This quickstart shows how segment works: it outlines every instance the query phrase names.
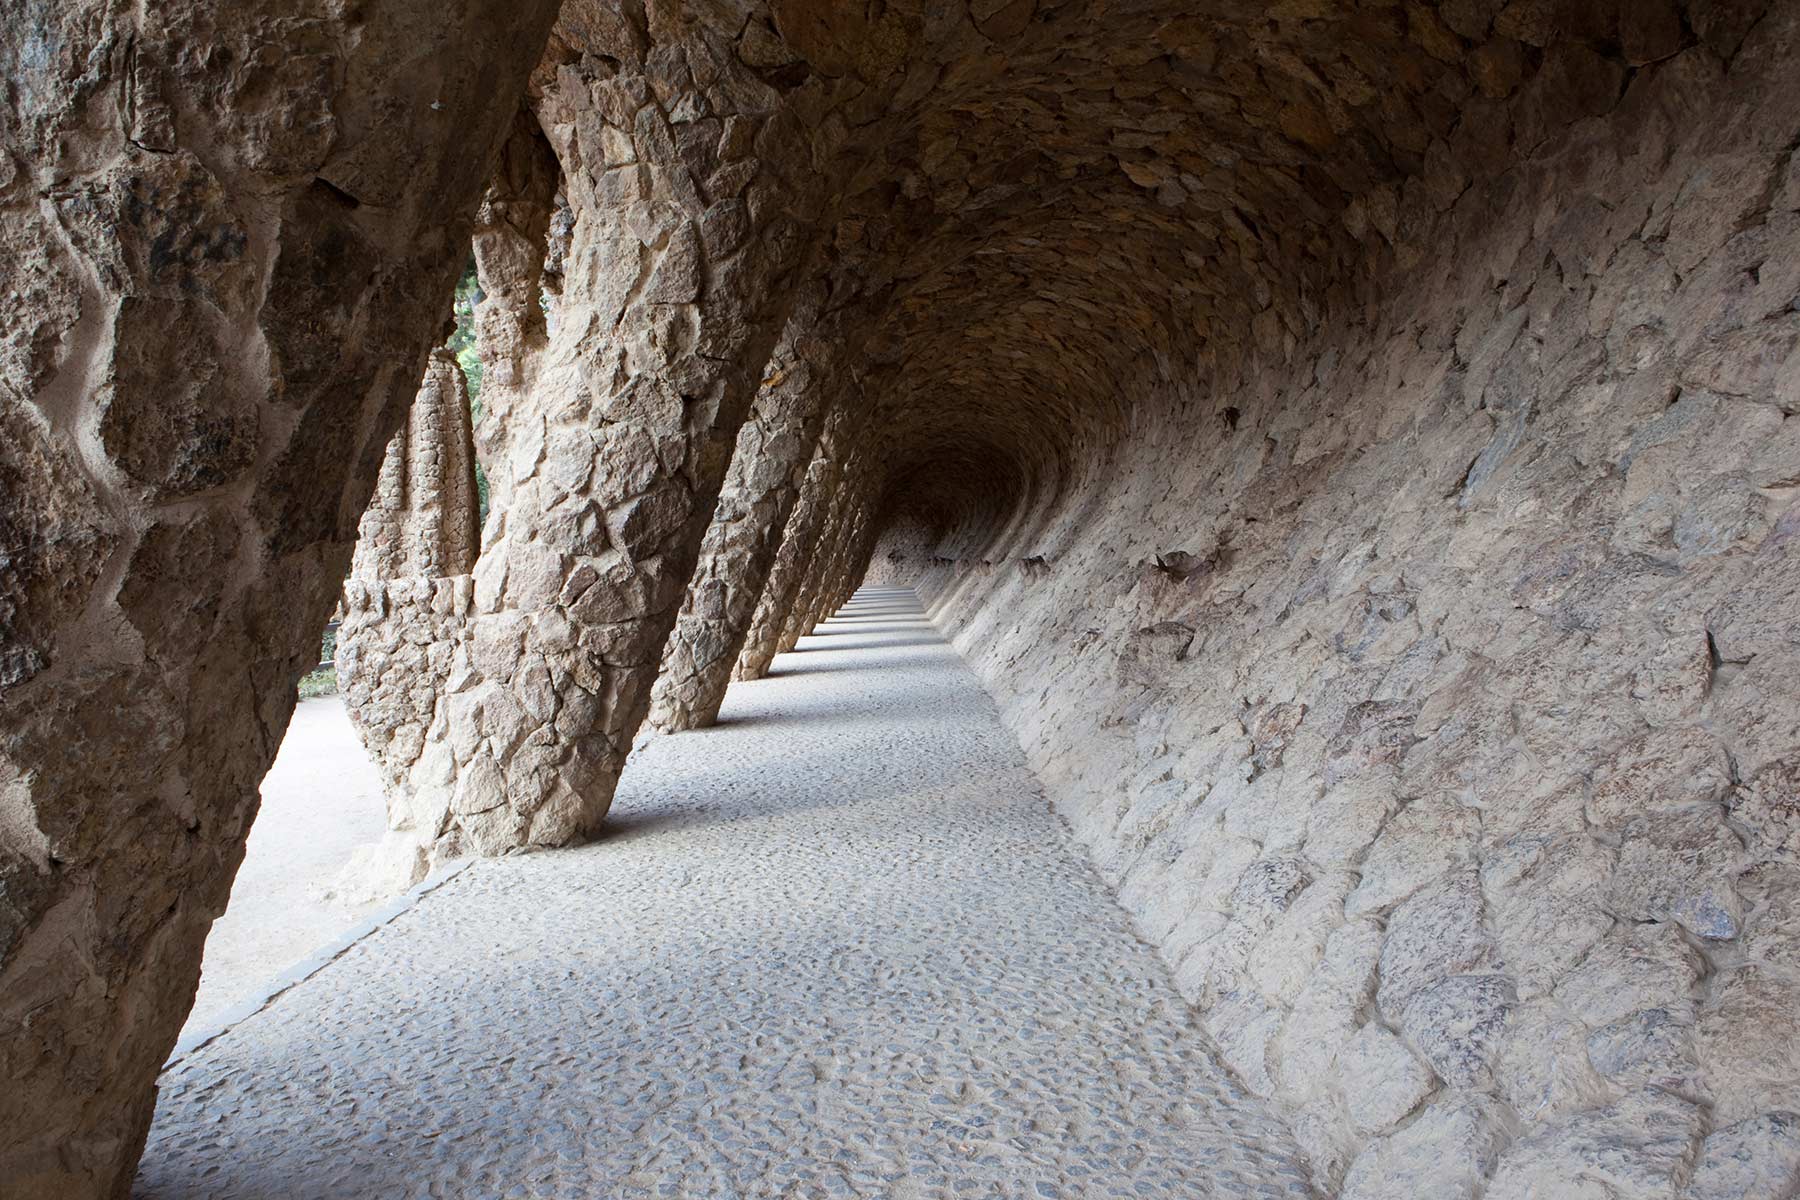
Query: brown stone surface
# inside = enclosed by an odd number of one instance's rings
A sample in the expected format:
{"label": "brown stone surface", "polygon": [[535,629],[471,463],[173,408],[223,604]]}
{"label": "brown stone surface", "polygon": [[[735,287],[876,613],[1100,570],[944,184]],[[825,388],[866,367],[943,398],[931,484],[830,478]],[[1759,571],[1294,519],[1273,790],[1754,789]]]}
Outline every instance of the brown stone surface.
{"label": "brown stone surface", "polygon": [[836,321],[827,318],[823,293],[817,290],[797,305],[788,330],[770,362],[750,418],[739,433],[732,464],[679,617],[662,657],[648,721],[668,733],[710,725],[717,715],[818,444],[821,427],[843,388],[839,377],[851,349]]}
{"label": "brown stone surface", "polygon": [[[1060,809],[1167,963],[1225,1061],[1292,1124],[1327,1195],[1674,1197],[1793,1185],[1800,649],[1792,600],[1800,457],[1800,92],[1791,85],[1800,0],[1015,3],[567,0],[522,112],[502,54],[477,64],[456,21],[395,16],[348,52],[329,26],[269,25],[260,5],[144,32],[62,11],[14,63],[0,201],[17,322],[1,340],[0,484],[46,501],[0,512],[0,671],[7,842],[7,1017],[56,1013],[7,1045],[29,1079],[136,1080],[45,1118],[83,1132],[90,1191],[141,1135],[137,1094],[159,1041],[127,1016],[175,1009],[347,542],[438,315],[485,153],[443,164],[439,109],[504,151],[476,229],[487,412],[476,437],[497,501],[469,574],[394,576],[356,602],[421,630],[394,678],[394,807],[413,856],[562,844],[597,830],[684,603],[663,694],[678,724],[704,712],[753,599],[734,673],[753,680],[865,577],[915,584],[982,676]],[[826,343],[798,397],[829,412],[812,458],[775,409],[802,336]],[[91,1050],[128,1030],[116,1074]],[[40,1138],[30,1170],[64,1171]]]}
{"label": "brown stone surface", "polygon": [[390,435],[403,418],[442,319],[493,153],[547,34],[552,6],[470,0],[321,8],[303,20],[282,4],[120,6],[77,1],[5,6],[0,69],[8,83],[0,113],[0,265],[10,312],[0,349],[0,991],[0,1192],[24,1200],[123,1196],[150,1119],[154,1079],[192,1002],[206,930],[225,903],[264,774],[292,711],[297,677],[312,664]]}
{"label": "brown stone surface", "polygon": [[[1786,82],[1800,11],[1784,4],[1728,35],[1709,6],[1685,6],[1696,45],[1656,5],[1626,6],[1587,30],[1572,6],[1442,5],[1456,38],[1487,38],[1475,81],[1438,133],[1428,106],[1408,179],[1361,193],[1318,226],[1295,212],[1245,223],[1271,276],[1199,303],[1263,305],[1233,326],[1194,315],[1200,348],[1123,291],[1103,303],[1071,266],[1034,273],[1036,293],[1108,306],[1107,330],[1132,329],[1140,361],[1108,372],[1127,411],[1113,419],[1096,400],[1065,426],[1026,421],[993,441],[1028,482],[993,484],[974,553],[944,549],[917,585],[992,690],[1056,801],[1245,1083],[1286,1112],[1326,1193],[1353,1200],[1413,1196],[1697,1197],[1791,1192],[1800,1068],[1790,1051],[1800,978],[1777,947],[1793,940],[1796,687],[1794,388],[1800,193],[1790,184],[1800,107]],[[970,377],[946,408],[1004,392],[1003,343],[937,314],[1012,312],[973,274],[955,298],[940,289],[908,348],[893,411],[917,410],[943,378]],[[1121,234],[1101,243],[1142,295],[1219,277],[1163,268],[1158,252]],[[1077,392],[1088,356],[1047,352],[1016,360],[1046,384],[1018,387],[1043,411]],[[1309,146],[1343,122],[1278,109],[1271,118]],[[1336,266],[1300,262],[1346,229],[1368,248]],[[949,494],[942,462],[921,467],[905,494]],[[1348,79],[1342,60],[1308,58],[1319,81]],[[1049,307],[1034,324],[1040,344],[1060,338]],[[886,545],[912,544],[913,527],[894,517]],[[1151,188],[1170,176],[1148,163],[1131,177]],[[1065,427],[1074,444],[1054,453],[1041,439]],[[1359,102],[1396,113],[1394,94]]]}

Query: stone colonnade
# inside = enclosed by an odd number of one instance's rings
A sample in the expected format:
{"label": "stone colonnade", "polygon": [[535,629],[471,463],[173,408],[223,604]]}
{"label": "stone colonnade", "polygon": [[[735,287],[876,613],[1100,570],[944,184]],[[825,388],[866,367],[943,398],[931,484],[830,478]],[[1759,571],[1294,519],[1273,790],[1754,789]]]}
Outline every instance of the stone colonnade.
{"label": "stone colonnade", "polygon": [[[565,0],[561,6],[394,0],[303,21],[273,1],[144,12],[83,1],[33,8],[33,36],[0,41],[0,267],[23,315],[0,336],[0,494],[0,603],[0,1071],[0,1177],[25,1197],[120,1195],[268,764],[472,235],[486,297],[478,323],[487,386],[474,444],[497,500],[475,554],[412,554],[453,528],[427,503],[394,508],[408,533],[358,569],[378,578],[358,619],[412,665],[385,742],[399,865],[576,840],[598,827],[634,734],[655,701],[672,725],[704,718],[756,590],[731,564],[772,557],[733,672],[751,679],[846,594],[896,511],[942,515],[925,591],[984,677],[1076,834],[1171,968],[1239,1078],[1291,1122],[1326,1194],[1524,1197],[1571,1189],[1703,1200],[1800,1187],[1792,1114],[1800,1103],[1794,593],[1800,99],[1791,82],[1800,0],[1459,0],[1287,6],[1160,0],[1129,5]],[[810,322],[815,293],[858,298],[853,320]]]}
{"label": "stone colonnade", "polygon": [[830,413],[804,480],[786,532],[774,560],[733,671],[734,680],[762,679],[778,651],[790,615],[799,608],[798,597],[808,572],[821,551],[825,524],[843,483],[845,464],[857,412],[854,403],[842,403]]}
{"label": "stone colonnade", "polygon": [[[446,669],[415,685],[431,712],[420,737],[371,745],[400,794],[390,802],[396,834],[382,854],[384,875],[403,883],[440,857],[565,843],[596,831],[642,719],[705,532],[712,521],[739,434],[790,311],[820,203],[812,140],[774,90],[744,67],[730,43],[702,31],[675,45],[640,45],[625,67],[596,69],[587,61],[559,65],[534,106],[539,134],[523,116],[484,211],[476,258],[486,299],[478,313],[479,349],[493,392],[478,435],[495,502],[470,579],[443,582],[444,605],[418,613],[403,641],[427,643]],[[808,365],[795,363],[793,383],[773,377],[751,429],[765,455],[748,455],[727,504],[747,502],[749,541],[771,543],[793,490],[788,463],[804,462],[825,407]],[[557,180],[573,217],[551,331],[539,311],[538,289]],[[798,359],[815,331],[801,324],[785,351]]]}
{"label": "stone colonnade", "polygon": [[658,730],[673,732],[709,725],[716,717],[802,490],[827,417],[843,387],[839,379],[852,355],[840,321],[825,318],[823,288],[814,288],[790,319],[788,332],[774,355],[749,421],[740,433],[728,480],[711,524],[679,618],[663,654],[649,720]]}

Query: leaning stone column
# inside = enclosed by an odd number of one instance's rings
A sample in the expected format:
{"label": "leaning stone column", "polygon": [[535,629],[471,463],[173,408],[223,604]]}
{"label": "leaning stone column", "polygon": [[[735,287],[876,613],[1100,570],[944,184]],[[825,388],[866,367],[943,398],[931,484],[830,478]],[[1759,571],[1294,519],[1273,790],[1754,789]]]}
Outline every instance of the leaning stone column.
{"label": "leaning stone column", "polygon": [[494,176],[477,212],[472,246],[483,299],[475,311],[477,350],[482,370],[481,400],[484,412],[477,436],[477,449],[488,474],[490,506],[500,510],[510,502],[511,472],[504,469],[515,424],[531,425],[532,414],[514,419],[531,394],[549,340],[542,302],[548,235],[555,212],[560,167],[534,113],[521,111],[501,152]]}
{"label": "leaning stone column", "polygon": [[423,749],[469,612],[479,532],[474,447],[466,380],[452,353],[438,348],[406,422],[388,446],[375,496],[362,519],[350,577],[345,586],[345,617],[338,640],[338,678],[348,713],[382,776],[389,806],[389,836],[375,847],[360,848],[341,885],[377,896],[399,892],[422,879],[428,867],[427,849],[441,832],[443,814],[415,812],[407,780]]}
{"label": "leaning stone column", "polygon": [[18,8],[0,49],[0,291],[12,299],[0,341],[0,900],[0,1191],[10,1200],[99,1200],[127,1196],[153,1111],[154,1081],[192,1004],[205,936],[227,900],[266,771],[288,725],[299,676],[312,665],[390,436],[405,416],[461,266],[472,212],[555,13],[551,0],[389,0],[377,5],[310,5],[305,21],[265,4],[124,4],[62,0]]}
{"label": "leaning stone column", "polygon": [[529,390],[513,398],[505,418],[505,456],[491,465],[503,503],[490,517],[474,575],[473,610],[457,646],[426,746],[408,774],[405,806],[440,827],[432,857],[566,843],[597,831],[648,703],[660,658],[729,466],[733,446],[790,308],[794,279],[812,242],[816,179],[808,137],[774,90],[741,64],[730,43],[701,30],[660,45],[641,27],[614,45],[616,67],[592,57],[561,67],[538,105],[539,120],[562,167],[563,192],[575,216],[556,327],[533,368]]}
{"label": "leaning stone column", "polygon": [[866,574],[880,531],[876,523],[873,504],[866,501],[859,509],[856,530],[848,555],[843,561],[843,567],[827,608],[820,618],[822,620],[840,610],[852,597]]}
{"label": "leaning stone column", "polygon": [[817,623],[812,616],[830,562],[834,555],[846,516],[845,482],[842,477],[849,472],[847,467],[840,475],[839,487],[831,498],[828,511],[813,553],[805,567],[793,600],[783,618],[776,648],[778,653],[789,653],[795,648],[800,638],[808,634]]}
{"label": "leaning stone column", "polygon": [[830,412],[783,537],[732,676],[739,681],[764,678],[778,651],[785,624],[823,534],[842,465],[840,449],[849,438],[855,414],[853,404],[839,402]]}
{"label": "leaning stone column", "polygon": [[868,486],[859,486],[851,502],[841,539],[837,545],[837,552],[824,571],[824,582],[812,612],[812,628],[844,606],[857,588],[861,570],[868,565],[868,555],[875,538],[875,514],[868,496]]}
{"label": "leaning stone column", "polygon": [[868,465],[868,454],[860,446],[845,462],[831,501],[830,515],[799,590],[785,620],[779,644],[779,651],[785,653],[793,650],[801,637],[810,633],[831,612],[822,608],[841,571],[841,559],[854,532],[862,477]]}
{"label": "leaning stone column", "polygon": [[819,330],[816,303],[791,319],[789,335],[778,349],[750,420],[740,432],[731,470],[675,628],[666,647],[652,702],[650,723],[665,733],[712,725],[719,710],[815,450],[827,407],[826,395],[845,346],[840,330]]}

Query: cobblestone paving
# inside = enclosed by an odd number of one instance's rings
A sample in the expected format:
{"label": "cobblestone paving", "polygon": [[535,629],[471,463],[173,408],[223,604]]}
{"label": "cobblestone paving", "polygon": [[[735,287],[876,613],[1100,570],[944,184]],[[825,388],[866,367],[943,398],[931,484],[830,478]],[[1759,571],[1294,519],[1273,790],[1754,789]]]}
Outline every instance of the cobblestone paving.
{"label": "cobblestone paving", "polygon": [[606,839],[586,848],[483,862],[168,1073],[135,1194],[143,1200],[324,1200],[335,1197],[585,1200],[602,1197],[895,1199],[1310,1196],[1305,1165],[1280,1126],[1228,1078],[1157,960],[1076,853],[976,681],[921,615],[909,592],[865,592],[763,681],[733,687],[718,728],[654,740],[634,757]]}

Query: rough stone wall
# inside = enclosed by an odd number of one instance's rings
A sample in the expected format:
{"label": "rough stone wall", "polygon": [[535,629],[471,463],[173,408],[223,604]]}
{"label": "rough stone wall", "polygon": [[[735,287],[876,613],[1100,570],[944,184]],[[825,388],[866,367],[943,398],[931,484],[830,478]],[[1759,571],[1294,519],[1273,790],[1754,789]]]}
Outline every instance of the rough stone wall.
{"label": "rough stone wall", "polygon": [[1075,486],[1004,547],[1034,571],[940,567],[921,586],[995,695],[1057,803],[1246,1084],[1284,1109],[1312,1154],[1321,1187],[1344,1198],[1792,1196],[1800,1173],[1800,617],[1792,598],[1800,581],[1800,112],[1790,74],[1800,17],[1778,5],[1747,36],[1691,45],[1504,168],[1461,174],[1442,217],[1397,225],[1392,269],[1363,283],[1341,322],[1210,358],[1133,397],[1133,437],[1074,474]]}
{"label": "rough stone wall", "polygon": [[265,773],[287,725],[299,676],[311,666],[391,433],[405,417],[466,251],[470,216],[553,17],[551,4],[466,0],[318,7],[306,17],[282,3],[121,5],[74,1],[5,6],[0,56],[0,284],[10,302],[0,342],[0,1080],[0,1188],[10,1200],[70,1200],[126,1196],[153,1108],[154,1082],[192,1003],[206,932],[226,901]]}
{"label": "rough stone wall", "polygon": [[884,524],[871,553],[862,584],[873,587],[913,587],[931,565],[942,534],[918,514],[904,514]]}

